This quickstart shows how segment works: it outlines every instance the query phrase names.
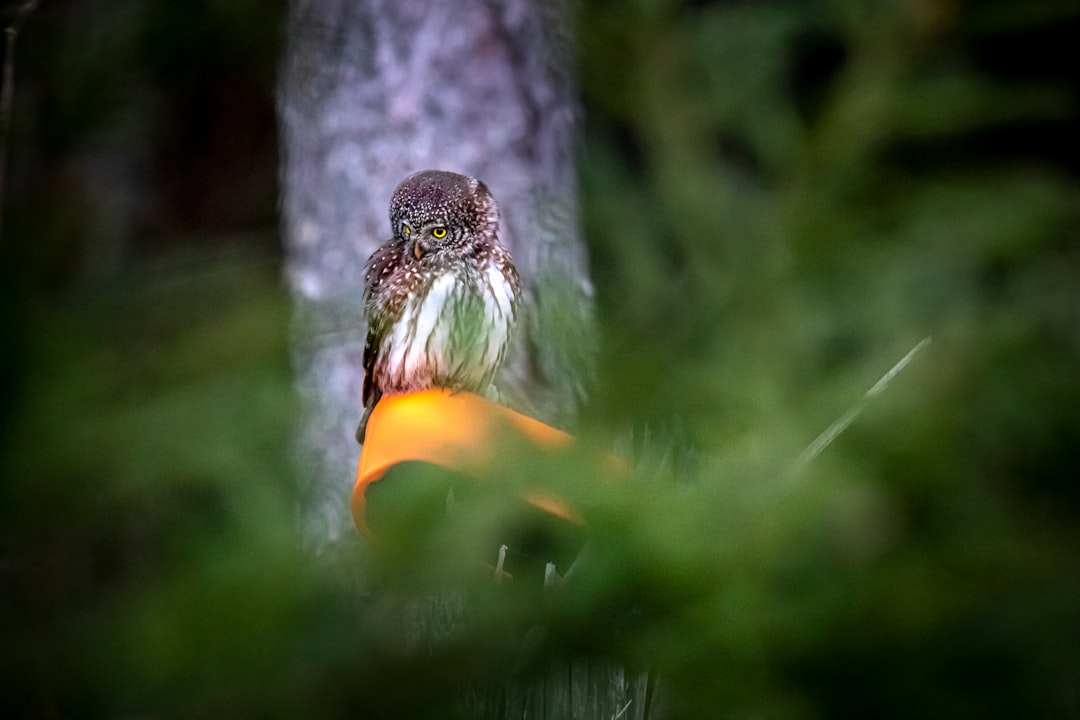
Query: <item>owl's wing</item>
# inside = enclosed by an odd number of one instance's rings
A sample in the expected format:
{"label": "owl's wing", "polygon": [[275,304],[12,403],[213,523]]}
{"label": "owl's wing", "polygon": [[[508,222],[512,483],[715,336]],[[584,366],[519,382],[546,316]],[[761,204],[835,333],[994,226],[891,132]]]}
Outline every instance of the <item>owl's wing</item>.
{"label": "owl's wing", "polygon": [[516,320],[521,303],[521,284],[518,272],[510,254],[503,246],[499,245],[496,249],[494,260],[496,266],[502,274],[509,289],[512,320]]}
{"label": "owl's wing", "polygon": [[373,370],[376,360],[377,350],[381,343],[379,339],[369,328],[363,354],[363,366],[365,372],[362,389],[362,400],[364,408],[363,414],[356,430],[355,436],[358,443],[363,444],[366,432],[367,421],[375,405],[381,397],[382,392],[373,381]]}
{"label": "owl's wing", "polygon": [[362,361],[364,376],[362,388],[362,400],[364,412],[356,432],[356,438],[359,443],[363,443],[368,418],[372,410],[382,395],[382,391],[374,377],[374,370],[383,338],[390,324],[387,320],[385,308],[380,308],[383,286],[397,267],[404,249],[404,242],[398,239],[394,239],[379,247],[366,262],[364,274],[365,286],[363,298],[363,306],[367,327],[367,332]]}

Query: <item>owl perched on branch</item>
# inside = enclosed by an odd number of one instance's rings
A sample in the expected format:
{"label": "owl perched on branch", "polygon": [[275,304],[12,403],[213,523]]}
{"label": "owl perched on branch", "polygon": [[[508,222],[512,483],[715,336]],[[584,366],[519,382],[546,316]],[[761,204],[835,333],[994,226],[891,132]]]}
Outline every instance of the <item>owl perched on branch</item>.
{"label": "owl perched on branch", "polygon": [[499,240],[499,208],[485,184],[471,177],[445,171],[425,170],[407,177],[394,191],[389,208],[393,237],[374,252],[365,265],[364,310],[369,328],[362,360],[365,372],[362,395],[364,412],[356,433],[357,441],[363,443],[368,419],[380,397],[441,387],[487,394],[504,356],[517,315],[520,293],[519,277],[509,253]]}

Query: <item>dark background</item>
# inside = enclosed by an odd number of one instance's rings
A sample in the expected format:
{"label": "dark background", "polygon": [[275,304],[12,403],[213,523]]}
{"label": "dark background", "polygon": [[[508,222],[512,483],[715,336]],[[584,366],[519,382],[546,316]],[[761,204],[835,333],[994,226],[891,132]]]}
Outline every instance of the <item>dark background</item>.
{"label": "dark background", "polygon": [[[1080,439],[1080,156],[1076,49],[1080,4],[1064,2],[583,2],[578,21],[585,140],[580,162],[584,226],[597,290],[600,373],[583,425],[587,441],[630,448],[638,469],[619,493],[590,489],[587,468],[561,469],[562,491],[590,509],[598,562],[575,594],[541,610],[516,595],[477,609],[474,624],[442,654],[409,653],[388,624],[357,612],[353,577],[365,556],[312,567],[295,527],[296,469],[288,451],[296,411],[288,359],[290,308],[281,278],[274,92],[285,19],[283,2],[43,1],[20,32],[3,209],[0,445],[0,697],[14,717],[336,715],[382,711],[443,717],[460,668],[495,677],[519,648],[515,628],[542,621],[552,628],[548,646],[514,678],[525,683],[558,662],[606,659],[657,672],[671,716],[890,717],[1074,717],[1080,714],[1080,494],[1077,489]],[[934,341],[846,433],[792,480],[790,461],[925,335]],[[397,567],[407,592],[424,586],[442,537],[424,527],[412,560]]]}

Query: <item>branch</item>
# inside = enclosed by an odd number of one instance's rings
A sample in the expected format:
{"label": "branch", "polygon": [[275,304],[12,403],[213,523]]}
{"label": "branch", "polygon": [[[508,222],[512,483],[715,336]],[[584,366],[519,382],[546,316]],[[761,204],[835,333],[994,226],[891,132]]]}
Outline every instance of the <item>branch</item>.
{"label": "branch", "polygon": [[4,180],[6,173],[6,156],[14,91],[14,52],[18,32],[26,18],[40,4],[41,0],[27,0],[15,7],[4,11],[6,24],[4,28],[4,53],[2,73],[2,86],[0,86],[0,247],[2,247],[3,234]]}

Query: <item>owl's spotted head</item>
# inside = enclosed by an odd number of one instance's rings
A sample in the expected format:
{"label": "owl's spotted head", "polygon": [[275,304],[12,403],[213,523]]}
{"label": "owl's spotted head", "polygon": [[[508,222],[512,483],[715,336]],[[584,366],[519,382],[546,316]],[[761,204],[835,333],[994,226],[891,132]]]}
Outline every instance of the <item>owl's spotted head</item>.
{"label": "owl's spotted head", "polygon": [[476,243],[487,244],[497,242],[498,208],[486,185],[477,179],[448,171],[426,170],[411,175],[401,182],[393,193],[390,205],[390,219],[394,235],[404,241],[408,252],[419,260],[426,255],[452,249],[464,249]]}

